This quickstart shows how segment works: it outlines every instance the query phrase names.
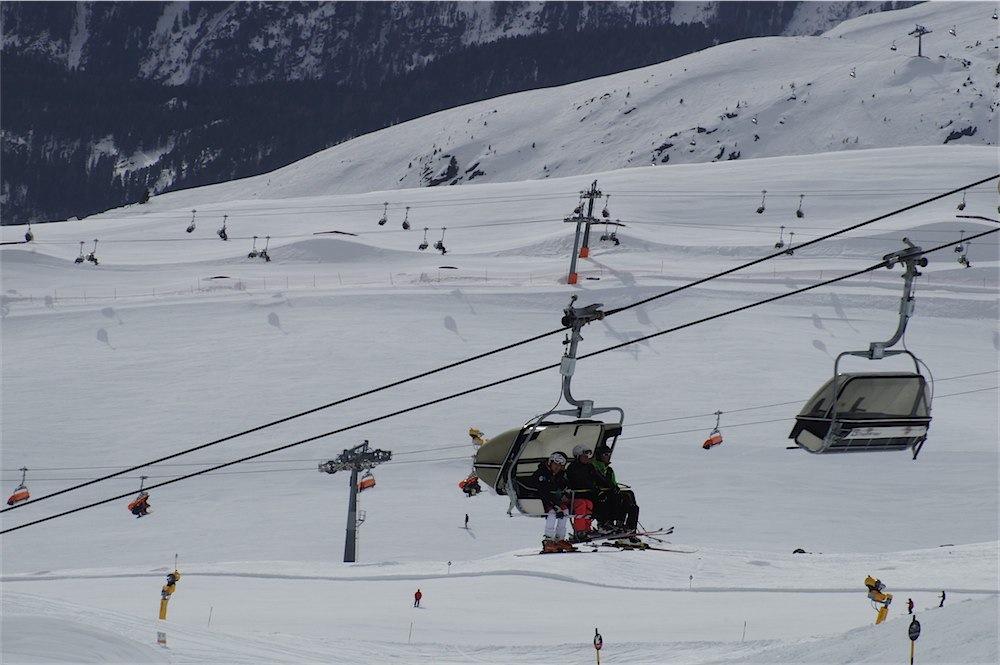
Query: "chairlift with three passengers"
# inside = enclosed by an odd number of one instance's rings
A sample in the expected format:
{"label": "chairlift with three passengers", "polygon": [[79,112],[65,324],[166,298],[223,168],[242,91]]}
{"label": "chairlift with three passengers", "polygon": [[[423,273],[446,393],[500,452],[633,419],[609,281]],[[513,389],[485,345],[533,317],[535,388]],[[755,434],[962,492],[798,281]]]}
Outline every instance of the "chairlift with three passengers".
{"label": "chairlift with three passengers", "polygon": [[20,484],[16,487],[6,502],[8,506],[13,506],[24,501],[26,501],[31,497],[25,482],[27,467],[21,467],[22,477]]}
{"label": "chairlift with three passengers", "polygon": [[[560,365],[561,383],[561,397],[574,407],[557,411],[558,403],[551,409],[529,420],[521,427],[506,431],[493,437],[476,452],[473,467],[480,480],[488,484],[500,495],[507,495],[510,500],[509,515],[516,511],[520,514],[536,517],[545,517],[541,499],[536,490],[525,485],[540,463],[557,451],[567,455],[578,443],[593,451],[601,444],[613,450],[622,431],[624,412],[620,407],[595,407],[593,401],[576,399],[571,393],[571,383],[575,368],[582,326],[605,317],[599,302],[585,307],[573,307],[578,296],[574,295],[564,313],[562,324],[572,329],[563,344],[567,346]],[[595,418],[603,413],[613,416],[607,420]]]}
{"label": "chairlift with three passengers", "polygon": [[196,226],[195,221],[196,214],[196,210],[194,208],[192,211],[192,218],[189,224],[186,228],[186,233],[191,233],[195,230]]}
{"label": "chairlift with three passengers", "polygon": [[[869,452],[912,449],[915,460],[926,438],[931,420],[932,387],[921,372],[922,361],[908,349],[891,349],[905,334],[907,323],[914,311],[913,281],[920,274],[916,268],[928,265],[921,249],[903,237],[906,248],[883,257],[885,267],[890,269],[898,263],[904,266],[904,287],[899,312],[899,323],[893,336],[885,342],[872,342],[867,351],[846,351],[839,354],[834,362],[834,374],[807,402],[796,418],[796,423],[789,436],[800,447],[812,453]],[[874,361],[897,355],[908,355],[914,365],[914,372],[871,372],[839,373],[840,362],[846,356],[855,356]]]}
{"label": "chairlift with three passengers", "polygon": [[472,472],[464,479],[458,483],[458,486],[467,497],[471,498],[482,492],[482,487],[479,482],[479,479],[475,472]]}
{"label": "chairlift with three passengers", "polygon": [[423,239],[418,246],[418,250],[422,251],[426,250],[429,246],[427,239],[427,233],[429,229],[428,227],[423,227],[424,234]]}

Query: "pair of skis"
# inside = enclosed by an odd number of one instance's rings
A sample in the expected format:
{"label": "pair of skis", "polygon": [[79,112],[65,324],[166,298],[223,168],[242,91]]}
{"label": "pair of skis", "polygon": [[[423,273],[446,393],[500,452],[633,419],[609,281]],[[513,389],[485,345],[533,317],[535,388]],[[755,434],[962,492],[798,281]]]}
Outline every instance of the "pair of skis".
{"label": "pair of skis", "polygon": [[520,557],[552,554],[608,552],[612,550],[601,550],[598,546],[603,546],[616,549],[620,551],[635,550],[650,550],[685,554],[696,553],[698,550],[684,550],[654,546],[644,542],[636,543],[621,542],[626,538],[648,538],[662,544],[668,543],[658,536],[671,535],[675,528],[671,527],[645,531],[631,531],[614,534],[602,535],[574,544],[588,546],[594,549],[576,549],[564,551],[528,553],[514,555]]}

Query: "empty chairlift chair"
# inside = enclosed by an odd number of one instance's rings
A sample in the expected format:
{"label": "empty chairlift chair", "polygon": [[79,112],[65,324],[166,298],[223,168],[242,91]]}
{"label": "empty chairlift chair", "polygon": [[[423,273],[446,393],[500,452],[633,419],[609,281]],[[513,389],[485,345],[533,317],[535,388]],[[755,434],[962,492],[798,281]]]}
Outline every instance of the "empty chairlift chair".
{"label": "empty chairlift chair", "polygon": [[26,501],[30,498],[30,494],[25,482],[27,468],[25,467],[19,468],[22,472],[22,477],[21,482],[14,490],[7,501],[7,506],[13,506],[22,502]]}
{"label": "empty chairlift chair", "polygon": [[357,488],[359,492],[372,488],[376,485],[376,481],[374,476],[369,469],[363,475],[359,481]]}
{"label": "empty chairlift chair", "polygon": [[[867,351],[846,351],[837,356],[834,366],[834,375],[808,401],[796,418],[796,423],[789,436],[800,447],[813,453],[868,452],[911,449],[915,460],[927,436],[931,419],[932,388],[920,371],[922,363],[910,350],[890,350],[902,337],[913,310],[912,283],[919,274],[915,268],[928,264],[920,249],[904,238],[908,248],[885,257],[885,264],[889,269],[898,262],[905,265],[903,295],[901,301],[899,324],[893,337],[885,342],[873,342]],[[877,361],[895,355],[908,355],[914,364],[914,372],[889,372],[839,373],[839,363],[844,356],[855,356]]]}
{"label": "empty chairlift chair", "polygon": [[[537,469],[539,464],[556,451],[567,455],[579,443],[592,450],[603,444],[613,451],[622,429],[624,411],[618,407],[594,407],[593,400],[578,400],[571,394],[571,380],[575,368],[576,352],[582,326],[589,322],[603,318],[603,312],[599,311],[600,303],[578,308],[573,307],[574,295],[570,304],[564,311],[563,324],[572,328],[566,351],[561,363],[562,395],[574,408],[561,410],[553,409],[531,419],[522,426],[494,436],[477,450],[474,461],[474,469],[480,480],[490,485],[498,494],[509,496],[510,502],[509,515],[515,512],[532,517],[544,517],[543,504],[536,491],[525,483]],[[613,417],[606,421],[595,417],[606,413]]]}

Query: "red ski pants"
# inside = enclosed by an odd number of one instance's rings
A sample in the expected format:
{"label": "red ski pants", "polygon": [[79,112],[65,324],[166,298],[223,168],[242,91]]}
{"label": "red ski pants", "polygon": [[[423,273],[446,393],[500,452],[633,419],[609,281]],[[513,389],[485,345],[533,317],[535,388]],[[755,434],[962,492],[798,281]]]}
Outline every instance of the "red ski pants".
{"label": "red ski pants", "polygon": [[[579,498],[574,500],[573,505],[573,514],[577,516],[585,515],[590,516],[593,512],[593,502],[589,499]],[[573,527],[575,532],[585,532],[590,530],[592,525],[592,518],[588,517],[574,517],[573,522]]]}

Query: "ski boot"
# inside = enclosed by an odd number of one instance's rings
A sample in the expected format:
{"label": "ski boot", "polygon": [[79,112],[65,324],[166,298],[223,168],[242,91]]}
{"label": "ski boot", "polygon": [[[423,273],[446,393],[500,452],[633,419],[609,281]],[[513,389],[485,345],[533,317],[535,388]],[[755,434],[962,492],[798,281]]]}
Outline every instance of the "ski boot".
{"label": "ski boot", "polygon": [[567,540],[557,540],[556,544],[559,549],[559,551],[564,552],[577,551],[573,544]]}
{"label": "ski boot", "polygon": [[559,545],[559,541],[552,539],[547,538],[543,540],[541,553],[544,554],[555,553],[559,553],[565,550]]}

